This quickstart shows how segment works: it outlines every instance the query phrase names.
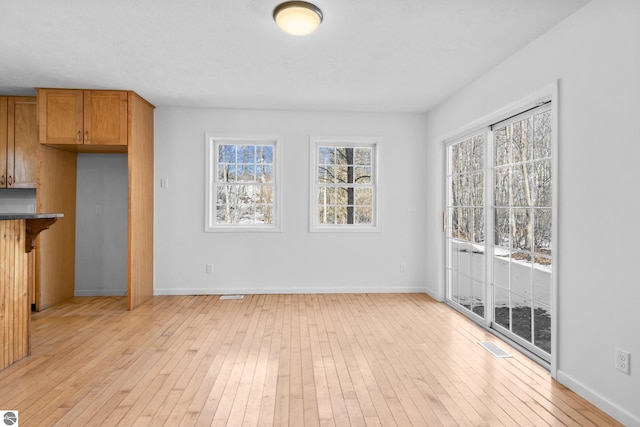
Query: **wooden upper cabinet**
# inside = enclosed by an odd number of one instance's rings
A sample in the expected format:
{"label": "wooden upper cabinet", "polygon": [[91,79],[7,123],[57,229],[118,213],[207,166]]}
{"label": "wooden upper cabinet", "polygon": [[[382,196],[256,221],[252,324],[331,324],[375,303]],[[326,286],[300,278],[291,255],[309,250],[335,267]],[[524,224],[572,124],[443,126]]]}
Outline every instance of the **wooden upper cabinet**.
{"label": "wooden upper cabinet", "polygon": [[7,170],[13,172],[13,179],[12,188],[36,188],[37,166],[38,137],[37,116],[37,104],[36,97],[8,97],[8,151]]}
{"label": "wooden upper cabinet", "polygon": [[84,91],[76,90],[38,89],[38,112],[39,138],[41,143],[56,144],[82,144],[84,131],[83,116],[84,107],[83,96]]}
{"label": "wooden upper cabinet", "polygon": [[38,138],[37,117],[37,105],[35,97],[0,97],[0,188],[36,188]]}
{"label": "wooden upper cabinet", "polygon": [[7,97],[2,96],[4,97],[0,97],[0,188],[6,188],[8,176],[6,167],[7,161]]}
{"label": "wooden upper cabinet", "polygon": [[102,146],[127,145],[127,91],[55,89],[38,89],[38,112],[39,134],[40,143],[51,145],[83,145]]}
{"label": "wooden upper cabinet", "polygon": [[84,91],[84,143],[95,145],[127,145],[127,92],[121,91]]}

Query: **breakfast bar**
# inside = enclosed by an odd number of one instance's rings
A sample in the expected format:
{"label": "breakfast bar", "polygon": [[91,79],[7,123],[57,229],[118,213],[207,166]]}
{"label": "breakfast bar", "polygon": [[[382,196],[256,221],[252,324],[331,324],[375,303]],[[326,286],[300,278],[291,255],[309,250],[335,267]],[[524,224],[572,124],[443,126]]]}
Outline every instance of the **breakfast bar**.
{"label": "breakfast bar", "polygon": [[30,295],[31,287],[29,283],[28,264],[28,254],[35,247],[35,239],[39,233],[48,228],[59,218],[64,214],[54,213],[49,214],[21,213],[0,213],[0,308],[0,370],[25,357],[30,354]]}

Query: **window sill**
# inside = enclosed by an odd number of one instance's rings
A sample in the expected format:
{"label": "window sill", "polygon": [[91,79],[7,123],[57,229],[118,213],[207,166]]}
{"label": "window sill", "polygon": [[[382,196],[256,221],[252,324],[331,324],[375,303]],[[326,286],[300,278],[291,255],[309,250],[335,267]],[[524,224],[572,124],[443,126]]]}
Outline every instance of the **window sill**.
{"label": "window sill", "polygon": [[282,231],[280,226],[263,226],[259,227],[253,226],[217,226],[215,227],[209,227],[205,228],[205,232],[212,233],[240,233],[244,232],[259,233],[278,233]]}

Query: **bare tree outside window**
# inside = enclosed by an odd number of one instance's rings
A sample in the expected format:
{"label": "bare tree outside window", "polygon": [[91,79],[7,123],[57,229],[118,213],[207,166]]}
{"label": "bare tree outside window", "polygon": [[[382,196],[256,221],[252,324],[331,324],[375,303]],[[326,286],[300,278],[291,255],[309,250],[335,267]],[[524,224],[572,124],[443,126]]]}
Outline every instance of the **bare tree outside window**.
{"label": "bare tree outside window", "polygon": [[316,171],[315,182],[317,224],[322,225],[375,225],[375,207],[374,156],[374,146],[352,146],[346,145],[320,145],[316,147]]}
{"label": "bare tree outside window", "polygon": [[267,227],[272,230],[276,228],[276,164],[275,159],[276,141],[271,142],[265,138],[224,138],[216,139],[210,136],[208,165],[209,175],[207,217],[209,231],[216,230],[249,229]]}
{"label": "bare tree outside window", "polygon": [[494,205],[499,212],[494,219],[494,243],[498,246],[515,251],[514,256],[526,261],[547,265],[551,265],[551,185],[550,110],[514,123],[494,131],[494,152],[495,170]]}
{"label": "bare tree outside window", "polygon": [[261,145],[226,144],[218,146],[218,178],[216,184],[216,224],[273,224],[273,147]]}

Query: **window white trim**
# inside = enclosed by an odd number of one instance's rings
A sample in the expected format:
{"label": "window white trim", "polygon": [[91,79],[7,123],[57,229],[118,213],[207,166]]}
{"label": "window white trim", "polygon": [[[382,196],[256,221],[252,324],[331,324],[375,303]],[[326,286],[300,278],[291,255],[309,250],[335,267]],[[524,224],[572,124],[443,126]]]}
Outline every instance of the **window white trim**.
{"label": "window white trim", "polygon": [[[282,203],[281,199],[282,189],[282,182],[280,178],[282,166],[280,161],[281,139],[280,135],[225,135],[210,133],[205,133],[205,232],[280,232],[282,221]],[[215,224],[216,212],[215,204],[216,198],[213,194],[217,172],[218,162],[216,158],[218,145],[223,143],[257,145],[273,145],[273,169],[274,181],[273,188],[274,194],[273,198],[274,202],[274,224]]]}
{"label": "window white trim", "polygon": [[[311,135],[310,139],[309,196],[309,232],[381,232],[381,214],[380,163],[381,137],[361,137],[315,136]],[[372,147],[372,168],[371,185],[373,192],[372,217],[372,224],[320,224],[318,220],[318,210],[317,197],[319,184],[317,178],[318,160],[317,155],[319,146],[348,147]]]}
{"label": "window white trim", "polygon": [[438,139],[445,145],[456,139],[464,139],[464,137],[484,128],[486,128],[505,120],[528,109],[532,108],[541,103],[552,101],[555,110],[557,109],[558,87],[558,81],[552,84],[542,88],[521,99],[469,123],[453,131],[443,135]]}

